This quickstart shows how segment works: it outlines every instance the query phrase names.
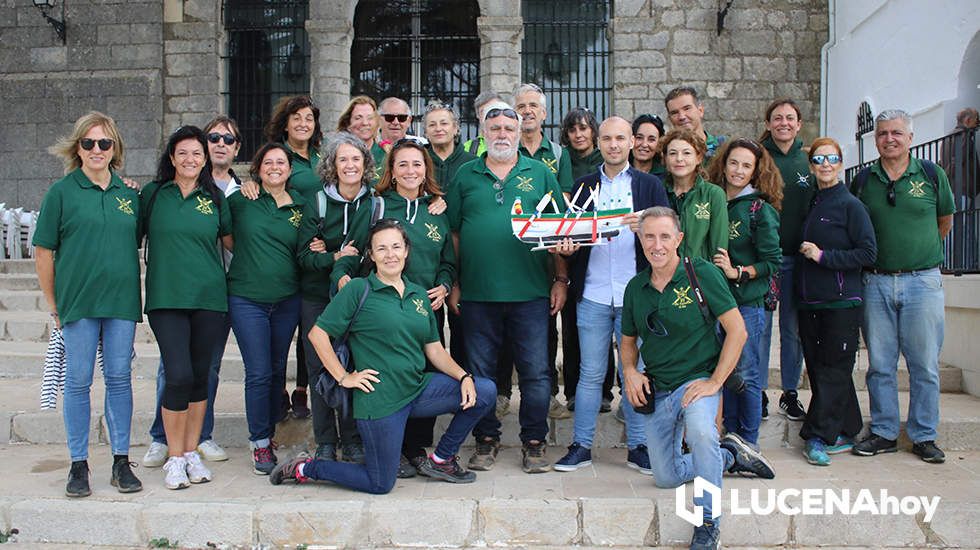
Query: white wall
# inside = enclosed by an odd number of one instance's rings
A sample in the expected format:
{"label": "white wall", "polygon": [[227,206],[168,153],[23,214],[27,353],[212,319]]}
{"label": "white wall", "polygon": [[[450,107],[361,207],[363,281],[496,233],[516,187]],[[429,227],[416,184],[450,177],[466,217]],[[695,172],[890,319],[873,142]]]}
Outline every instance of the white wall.
{"label": "white wall", "polygon": [[[832,15],[834,32],[827,53],[826,82],[826,133],[844,146],[845,166],[857,164],[858,155],[855,140],[857,108],[862,101],[869,101],[874,116],[887,108],[903,108],[914,117],[914,140],[916,144],[941,137],[954,127],[956,110],[968,105],[980,108],[980,82],[961,82],[961,72],[965,80],[976,80],[977,70],[963,67],[968,48],[980,48],[980,40],[973,40],[980,30],[980,2],[972,0],[835,0],[830,4],[836,7],[836,14]],[[872,137],[869,133],[865,138],[864,152],[866,160],[877,157]],[[970,58],[979,59],[974,51]]]}

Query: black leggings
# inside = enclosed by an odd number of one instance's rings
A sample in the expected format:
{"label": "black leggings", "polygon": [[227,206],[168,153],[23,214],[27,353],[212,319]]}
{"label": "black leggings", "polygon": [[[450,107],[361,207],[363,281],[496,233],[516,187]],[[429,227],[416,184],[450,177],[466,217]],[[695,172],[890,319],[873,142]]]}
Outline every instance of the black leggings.
{"label": "black leggings", "polygon": [[210,366],[215,345],[224,333],[225,313],[207,310],[171,309],[159,309],[148,312],[147,316],[160,350],[166,380],[160,406],[172,411],[187,411],[188,404],[207,400]]}

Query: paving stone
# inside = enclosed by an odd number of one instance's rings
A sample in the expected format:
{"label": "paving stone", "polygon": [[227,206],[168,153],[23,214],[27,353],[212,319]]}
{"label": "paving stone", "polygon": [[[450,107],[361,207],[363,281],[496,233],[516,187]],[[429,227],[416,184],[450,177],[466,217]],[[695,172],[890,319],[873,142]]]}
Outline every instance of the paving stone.
{"label": "paving stone", "polygon": [[110,545],[143,546],[145,542],[141,535],[139,521],[140,505],[126,502],[110,502],[91,500],[80,500],[30,499],[10,505],[10,524],[19,530],[18,540],[25,542],[45,542]]}
{"label": "paving stone", "polygon": [[968,548],[980,546],[980,523],[976,520],[980,512],[980,504],[975,502],[969,503],[950,503],[942,501],[930,524],[919,523],[928,535],[936,537],[928,541],[933,544],[955,547]]}
{"label": "paving stone", "polygon": [[474,533],[476,500],[448,500],[441,502],[439,506],[424,507],[424,521],[420,521],[420,508],[417,502],[387,499],[372,502],[367,513],[369,540],[376,545],[413,546],[460,546],[466,544]]}
{"label": "paving stone", "polygon": [[205,506],[190,505],[186,503],[161,503],[143,508],[141,516],[148,540],[164,538],[183,547],[205,547],[210,543],[219,543],[239,545],[247,545],[253,541],[253,510],[251,506],[238,504],[209,503]]}
{"label": "paving stone", "polygon": [[843,540],[854,546],[905,546],[922,547],[926,542],[924,533],[919,527],[914,517],[902,515],[874,515],[866,514],[845,516],[836,514],[829,516],[805,515],[794,516],[795,538],[797,544],[815,546],[838,544]]}
{"label": "paving stone", "polygon": [[[62,412],[58,411],[31,412],[16,414],[13,418],[10,439],[17,442],[42,443],[62,443],[66,442],[66,437]],[[90,445],[99,443],[99,430],[101,414],[92,414],[90,421]]]}
{"label": "paving stone", "polygon": [[655,542],[656,526],[654,522],[656,515],[656,503],[649,499],[619,499],[609,498],[601,499],[585,498],[581,500],[582,512],[583,542],[599,545],[642,545]]}
{"label": "paving stone", "polygon": [[488,545],[513,544],[544,544],[567,545],[574,543],[578,537],[579,509],[577,502],[562,500],[517,499],[494,499],[481,500],[478,511],[483,525],[483,539]]}
{"label": "paving stone", "polygon": [[288,545],[309,544],[327,544],[342,547],[364,541],[364,534],[368,526],[367,513],[368,502],[361,500],[317,501],[276,501],[261,504],[256,512],[258,539],[261,543],[281,547]]}

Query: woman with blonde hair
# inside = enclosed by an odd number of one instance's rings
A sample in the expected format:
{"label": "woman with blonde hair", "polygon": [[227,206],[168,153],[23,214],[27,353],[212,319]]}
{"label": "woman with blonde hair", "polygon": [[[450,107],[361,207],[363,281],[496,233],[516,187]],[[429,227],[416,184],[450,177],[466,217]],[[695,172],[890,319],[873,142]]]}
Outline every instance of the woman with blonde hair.
{"label": "woman with blonde hair", "polygon": [[132,473],[128,456],[132,413],[131,362],[136,321],[140,321],[140,274],[138,250],[139,195],[124,184],[116,172],[123,166],[124,150],[123,141],[114,121],[107,115],[92,111],[78,119],[71,134],[62,139],[48,151],[64,160],[66,176],[53,184],[43,199],[33,240],[36,250],[36,267],[40,286],[55,326],[61,328],[65,344],[66,364],[63,412],[68,445],[72,461],[65,493],[71,497],[90,496],[88,457],[89,430],[91,413],[90,394],[97,346],[102,342],[104,359],[105,411],[113,457],[111,484],[124,493],[141,491],[141,482]]}
{"label": "woman with blonde hair", "polygon": [[352,98],[348,103],[338,120],[336,132],[348,132],[359,138],[370,151],[374,166],[377,168],[376,176],[380,178],[380,172],[383,168],[383,163],[386,152],[377,142],[377,134],[380,123],[378,115],[378,106],[372,98],[364,95],[360,95]]}

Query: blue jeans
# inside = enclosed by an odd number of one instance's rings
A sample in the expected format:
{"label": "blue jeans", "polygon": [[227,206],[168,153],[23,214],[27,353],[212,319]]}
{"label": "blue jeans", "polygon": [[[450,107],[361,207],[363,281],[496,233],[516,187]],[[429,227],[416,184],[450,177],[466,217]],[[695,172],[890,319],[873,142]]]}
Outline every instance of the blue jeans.
{"label": "blue jeans", "polygon": [[267,447],[275,431],[276,421],[280,412],[288,352],[299,320],[301,299],[298,294],[276,303],[260,303],[238,296],[228,295],[229,311],[233,329],[241,351],[245,368],[245,400],[246,418],[249,430],[249,440],[257,447]]}
{"label": "blue jeans", "polygon": [[772,335],[773,315],[773,311],[764,310],[765,319],[761,337],[758,370],[759,374],[760,390],[766,390],[769,386],[769,371],[771,344]]}
{"label": "blue jeans", "polygon": [[90,394],[96,358],[96,351],[101,337],[103,348],[105,393],[104,412],[108,425],[112,455],[128,455],[133,407],[131,376],[131,363],[135,330],[135,321],[110,318],[85,318],[63,325],[62,330],[65,345],[66,369],[63,396],[63,414],[69,451],[72,461],[87,460],[91,411]]}
{"label": "blue jeans", "polygon": [[[231,326],[231,319],[226,316],[225,326],[222,335],[216,344],[209,372],[209,384],[207,406],[200,438],[200,443],[212,439],[214,424],[214,404],[218,387],[221,364]],[[162,358],[158,365],[156,406],[154,422],[151,426],[149,433],[153,441],[162,444],[167,443],[162,420],[160,405],[165,386],[165,373]]]}
{"label": "blue jeans", "polygon": [[[524,302],[462,302],[462,310],[468,367],[473,374],[489,379],[496,384],[497,357],[504,340],[505,331],[514,336],[508,339],[512,346],[512,354],[517,371],[521,395],[519,417],[521,428],[520,438],[522,442],[545,441],[548,431],[547,414],[551,395],[548,362],[548,336],[549,300],[542,298]],[[472,432],[477,439],[488,437],[499,440],[501,423],[496,415],[496,401]]]}
{"label": "blue jeans", "polygon": [[453,418],[435,449],[435,454],[444,459],[455,459],[461,445],[472,428],[496,403],[496,387],[492,381],[481,377],[474,377],[477,396],[475,405],[465,410],[460,409],[460,383],[443,373],[433,373],[421,393],[411,402],[389,416],[372,420],[357,419],[357,428],[363,440],[366,460],[364,465],[333,461],[314,460],[305,466],[304,475],[312,479],[329,481],[359,491],[375,494],[385,494],[391,491],[395,483],[401,454],[402,440],[407,419],[433,417],[448,413],[454,413]]}
{"label": "blue jeans", "polygon": [[[574,441],[584,447],[591,449],[602,398],[602,388],[608,366],[608,355],[611,338],[615,335],[618,344],[621,344],[622,335],[621,331],[622,307],[600,304],[584,298],[577,304],[577,320],[581,358],[579,378],[575,394]],[[646,444],[645,423],[642,415],[636,413],[627,399],[622,398],[622,406],[626,427],[627,444],[630,449]],[[622,360],[617,366],[620,379],[622,380]],[[643,371],[642,359],[638,357],[637,369]]]}
{"label": "blue jeans", "polygon": [[801,377],[803,362],[803,356],[798,327],[798,318],[796,297],[794,289],[794,270],[795,256],[783,256],[782,265],[780,271],[780,294],[781,298],[779,305],[780,358],[781,383],[783,391],[797,390]]}
{"label": "blue jeans", "polygon": [[940,270],[936,268],[906,274],[892,275],[877,275],[868,273],[864,274],[864,334],[868,348],[870,365],[866,379],[870,397],[871,431],[875,434],[891,440],[897,439],[899,432],[899,409],[897,385],[897,367],[899,351],[905,356],[910,378],[910,401],[906,430],[908,436],[915,443],[936,439],[936,429],[939,419],[939,399],[940,393],[938,361],[944,337],[944,295]]}
{"label": "blue jeans", "polygon": [[762,336],[765,325],[766,314],[763,307],[739,306],[739,311],[743,318],[748,335],[736,368],[745,382],[745,389],[740,395],[724,388],[723,411],[724,426],[726,431],[736,433],[753,445],[757,444],[761,419],[761,392],[759,363],[763,341]]}
{"label": "blue jeans", "polygon": [[[692,480],[698,475],[721,489],[723,472],[733,465],[734,458],[729,452],[720,448],[718,432],[715,420],[719,404],[719,394],[700,398],[684,408],[681,404],[687,387],[692,381],[688,381],[672,392],[655,391],[655,412],[645,416],[648,447],[655,485],[662,488],[675,488]],[[703,507],[704,518],[710,520],[712,508],[716,505],[707,494],[703,497],[694,497],[694,505]],[[691,451],[688,455],[682,453],[682,441],[687,442]]]}

